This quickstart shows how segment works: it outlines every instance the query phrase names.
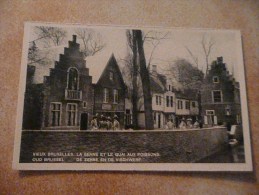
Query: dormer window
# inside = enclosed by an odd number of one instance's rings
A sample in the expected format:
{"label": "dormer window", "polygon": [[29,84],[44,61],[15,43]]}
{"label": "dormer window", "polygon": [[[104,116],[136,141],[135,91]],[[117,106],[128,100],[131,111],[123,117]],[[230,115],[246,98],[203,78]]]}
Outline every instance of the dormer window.
{"label": "dormer window", "polygon": [[109,74],[109,78],[112,82],[114,78],[114,73],[110,71]]}
{"label": "dormer window", "polygon": [[218,76],[213,76],[213,83],[219,83],[219,79]]}

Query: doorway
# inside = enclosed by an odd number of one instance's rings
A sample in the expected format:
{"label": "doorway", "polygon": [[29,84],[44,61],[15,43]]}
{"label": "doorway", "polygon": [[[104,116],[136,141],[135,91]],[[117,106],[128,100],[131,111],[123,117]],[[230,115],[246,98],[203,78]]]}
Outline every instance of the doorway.
{"label": "doorway", "polygon": [[88,113],[83,113],[81,114],[80,125],[80,130],[87,130],[88,128]]}

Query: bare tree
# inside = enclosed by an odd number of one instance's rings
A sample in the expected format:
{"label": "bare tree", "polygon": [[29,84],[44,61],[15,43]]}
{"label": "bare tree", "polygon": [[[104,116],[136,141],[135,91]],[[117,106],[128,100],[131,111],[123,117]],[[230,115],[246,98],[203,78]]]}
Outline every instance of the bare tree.
{"label": "bare tree", "polygon": [[208,73],[209,63],[209,58],[212,48],[214,44],[214,41],[210,38],[208,41],[205,36],[205,34],[202,39],[201,43],[205,57],[206,65],[206,70],[205,75],[209,74]]}
{"label": "bare tree", "polygon": [[55,46],[61,45],[66,37],[67,33],[64,29],[56,27],[38,26],[36,27],[35,28],[35,33],[37,34],[38,38],[33,41],[38,41],[40,40],[46,44],[44,45],[48,47],[51,46],[53,44]]}
{"label": "bare tree", "polygon": [[37,65],[35,64],[45,65],[51,62],[51,53],[49,49],[50,47],[54,46],[58,46],[62,44],[67,35],[67,33],[64,29],[55,27],[37,26],[34,28],[34,32],[36,36],[36,38],[35,39],[29,42],[28,57],[28,65]]}
{"label": "bare tree", "polygon": [[152,99],[150,81],[150,77],[146,62],[143,44],[144,43],[143,40],[142,31],[140,30],[133,30],[133,34],[134,34],[133,38],[136,42],[139,60],[140,71],[140,75],[142,83],[143,94],[144,98],[145,120],[145,127],[150,130],[154,129],[153,117],[152,108]]}
{"label": "bare tree", "polygon": [[198,69],[199,67],[199,61],[198,57],[197,57],[194,55],[193,54],[189,48],[185,46],[185,47],[187,51],[190,55],[193,60],[193,61],[197,67]]}
{"label": "bare tree", "polygon": [[147,66],[149,70],[153,57],[154,53],[161,42],[162,41],[168,39],[170,34],[169,32],[164,32],[166,33],[155,31],[150,31],[146,33],[143,37],[143,43],[151,44],[152,46],[151,54],[150,54],[147,65]]}
{"label": "bare tree", "polygon": [[[212,51],[213,47],[215,43],[212,39],[213,38],[207,38],[206,35],[203,35],[201,42],[201,45],[203,53],[205,58],[206,68],[205,73],[205,77],[208,73],[209,65],[209,58]],[[198,57],[194,55],[192,51],[186,46],[185,47],[188,53],[191,57],[193,61],[197,67],[198,69],[199,67],[199,61]]]}
{"label": "bare tree", "polygon": [[[130,96],[131,98],[133,113],[133,125],[135,129],[137,128],[138,124],[138,111],[142,109],[145,104],[145,100],[143,103],[143,99],[145,99],[145,95],[143,92],[144,88],[143,90],[142,84],[143,85],[140,74],[141,70],[140,69],[140,59],[139,46],[137,45],[136,32],[137,31],[132,30],[128,30],[126,33],[128,44],[129,47],[132,52],[124,59],[123,58],[124,64],[124,65],[129,67],[124,67],[124,71],[126,71],[128,75],[132,75],[129,77],[130,83],[128,86],[131,92]],[[152,48],[151,53],[148,59],[148,64],[146,64],[146,68],[148,72],[151,63],[156,49],[162,40],[167,39],[169,34],[169,32],[164,33],[155,31],[150,31],[145,34],[146,35],[141,35],[142,39],[142,46],[143,45],[145,41],[145,44],[149,44]],[[151,114],[152,112],[152,107],[151,109]],[[152,101],[152,97],[151,95],[151,99]]]}
{"label": "bare tree", "polygon": [[103,43],[101,35],[90,29],[85,29],[87,28],[81,29],[83,28],[79,28],[75,31],[78,37],[82,42],[83,44],[83,48],[81,49],[85,57],[92,56],[96,54],[98,52],[102,50],[105,46],[105,44]]}
{"label": "bare tree", "polygon": [[132,58],[129,58],[128,68],[129,66],[130,68],[130,72],[132,76],[131,78],[132,84],[132,94],[131,98],[132,104],[132,109],[133,115],[132,113],[133,124],[133,128],[136,129],[138,128],[138,107],[137,109],[138,101],[138,71],[139,71],[137,59],[137,46],[136,37],[136,33],[133,31],[128,30],[126,32],[128,44],[132,52]]}

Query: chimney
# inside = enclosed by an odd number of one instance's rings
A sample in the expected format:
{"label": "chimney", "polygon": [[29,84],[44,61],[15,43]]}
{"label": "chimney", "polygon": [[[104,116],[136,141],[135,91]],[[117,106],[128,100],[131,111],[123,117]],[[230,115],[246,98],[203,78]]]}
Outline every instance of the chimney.
{"label": "chimney", "polygon": [[76,43],[76,40],[77,36],[75,35],[73,35],[73,42]]}

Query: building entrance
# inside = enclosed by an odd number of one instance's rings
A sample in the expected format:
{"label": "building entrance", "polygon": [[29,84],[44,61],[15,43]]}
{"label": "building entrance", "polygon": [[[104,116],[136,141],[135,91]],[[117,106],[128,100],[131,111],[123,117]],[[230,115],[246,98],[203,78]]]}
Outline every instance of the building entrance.
{"label": "building entrance", "polygon": [[80,123],[80,130],[87,130],[88,128],[88,114],[87,113],[83,113],[81,114]]}

